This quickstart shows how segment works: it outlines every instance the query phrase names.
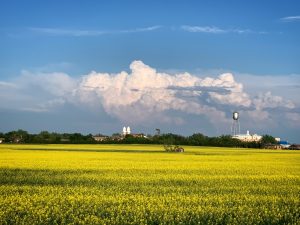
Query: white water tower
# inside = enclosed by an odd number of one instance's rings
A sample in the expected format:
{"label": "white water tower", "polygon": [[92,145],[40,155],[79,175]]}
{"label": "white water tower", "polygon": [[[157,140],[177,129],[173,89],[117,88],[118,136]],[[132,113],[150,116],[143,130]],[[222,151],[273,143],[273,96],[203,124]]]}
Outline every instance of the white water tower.
{"label": "white water tower", "polygon": [[233,117],[232,115],[233,120],[231,128],[232,137],[233,136],[240,134],[240,127],[239,118],[239,114],[236,110],[234,113],[233,111]]}

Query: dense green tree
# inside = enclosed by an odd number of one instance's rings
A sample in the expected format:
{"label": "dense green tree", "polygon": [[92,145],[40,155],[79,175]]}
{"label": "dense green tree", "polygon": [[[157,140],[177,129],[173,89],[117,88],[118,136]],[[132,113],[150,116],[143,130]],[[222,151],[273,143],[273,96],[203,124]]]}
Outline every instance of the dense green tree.
{"label": "dense green tree", "polygon": [[47,131],[43,131],[33,137],[32,139],[34,143],[60,143],[61,137],[63,135],[56,133],[51,133]]}
{"label": "dense green tree", "polygon": [[20,129],[16,131],[12,131],[5,134],[5,138],[6,142],[19,143],[25,143],[29,141],[30,140],[30,136],[28,132],[21,129]]}
{"label": "dense green tree", "polygon": [[276,144],[277,142],[273,136],[269,135],[263,135],[261,141],[259,141],[263,144]]}
{"label": "dense green tree", "polygon": [[188,143],[189,145],[193,145],[202,146],[207,144],[207,140],[208,140],[207,136],[205,136],[201,133],[196,133],[188,137]]}

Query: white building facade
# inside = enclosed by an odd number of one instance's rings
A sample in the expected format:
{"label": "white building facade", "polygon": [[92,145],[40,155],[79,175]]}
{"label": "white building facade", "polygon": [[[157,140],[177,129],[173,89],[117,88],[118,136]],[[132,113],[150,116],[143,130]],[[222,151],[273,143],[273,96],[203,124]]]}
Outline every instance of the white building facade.
{"label": "white building facade", "polygon": [[245,134],[241,134],[233,135],[232,138],[238,139],[245,142],[253,142],[253,141],[257,142],[261,140],[262,138],[263,137],[257,134],[250,134],[250,133],[247,129],[247,133]]}

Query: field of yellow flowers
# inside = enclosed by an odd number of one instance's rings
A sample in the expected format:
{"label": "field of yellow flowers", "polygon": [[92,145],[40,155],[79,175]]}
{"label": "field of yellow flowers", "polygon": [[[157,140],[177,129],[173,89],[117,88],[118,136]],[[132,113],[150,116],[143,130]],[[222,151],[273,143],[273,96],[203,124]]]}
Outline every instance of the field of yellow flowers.
{"label": "field of yellow flowers", "polygon": [[300,151],[290,151],[196,147],[185,147],[185,153],[170,153],[164,152],[163,147],[158,145],[8,145],[0,144],[0,224],[240,224],[300,224]]}

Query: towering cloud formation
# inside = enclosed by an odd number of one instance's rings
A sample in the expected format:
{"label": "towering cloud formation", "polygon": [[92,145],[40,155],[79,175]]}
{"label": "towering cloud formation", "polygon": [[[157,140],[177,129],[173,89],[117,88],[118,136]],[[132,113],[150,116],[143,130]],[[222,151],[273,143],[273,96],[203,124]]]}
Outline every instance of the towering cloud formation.
{"label": "towering cloud formation", "polygon": [[216,79],[207,77],[203,79],[186,73],[172,75],[165,73],[161,73],[139,61],[135,61],[130,64],[131,73],[123,72],[113,75],[105,73],[100,73],[92,72],[91,74],[84,76],[77,90],[77,94],[82,102],[89,102],[93,92],[101,101],[106,112],[123,120],[133,122],[140,122],[147,121],[149,117],[152,118],[158,117],[165,118],[164,112],[171,110],[179,111],[190,114],[203,114],[213,121],[218,118],[219,122],[225,119],[225,113],[204,102],[214,102],[217,104],[223,104],[237,106],[250,106],[251,102],[248,95],[243,92],[243,86],[235,81],[233,75],[229,73],[223,74]]}
{"label": "towering cloud formation", "polygon": [[[0,107],[38,112],[50,111],[68,104],[74,105],[78,107],[102,109],[111,117],[132,124],[144,124],[171,123],[180,124],[184,123],[193,115],[199,116],[217,127],[227,127],[231,120],[231,114],[234,109],[242,112],[244,124],[247,123],[247,128],[251,129],[251,125],[257,127],[261,122],[274,124],[274,118],[282,117],[294,124],[299,123],[299,109],[294,102],[285,99],[279,96],[273,96],[269,91],[257,95],[251,96],[245,92],[242,84],[237,82],[231,73],[225,73],[215,77],[199,77],[186,72],[185,73],[171,74],[158,72],[153,68],[140,61],[133,61],[130,66],[130,72],[122,72],[115,74],[93,72],[76,79],[64,73],[35,73],[23,72],[21,76],[9,82],[0,82],[0,96],[3,102]],[[186,124],[190,127],[194,124]]]}

